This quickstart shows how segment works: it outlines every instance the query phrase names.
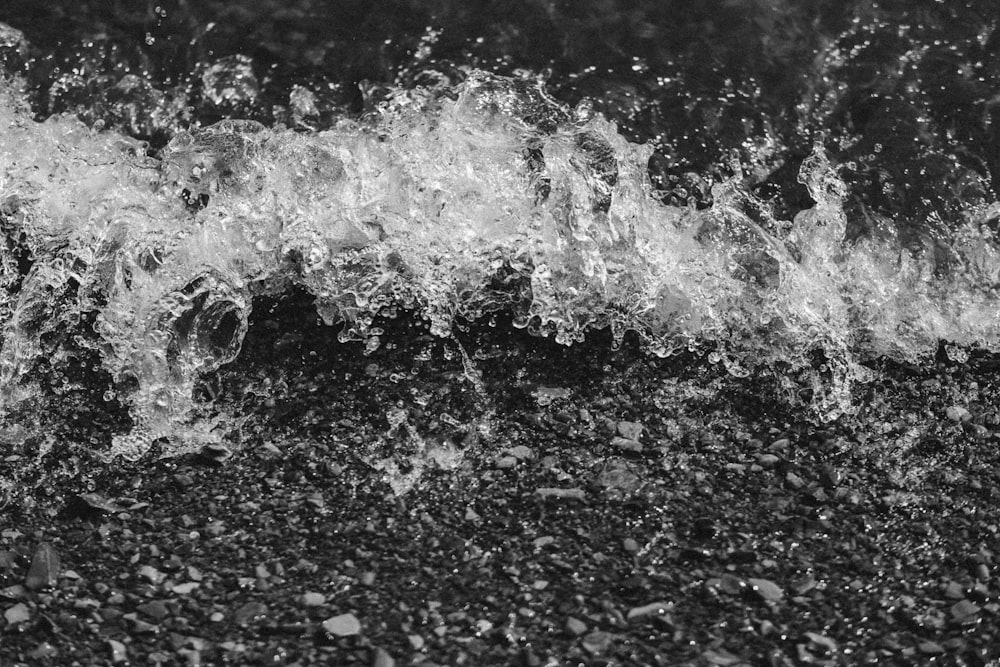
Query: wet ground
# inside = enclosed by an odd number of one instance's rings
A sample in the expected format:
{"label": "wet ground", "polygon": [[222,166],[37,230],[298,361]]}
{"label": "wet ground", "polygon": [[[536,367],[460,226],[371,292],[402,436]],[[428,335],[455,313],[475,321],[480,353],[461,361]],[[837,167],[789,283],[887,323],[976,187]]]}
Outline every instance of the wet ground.
{"label": "wet ground", "polygon": [[[0,654],[3,664],[356,664],[495,665],[985,664],[997,655],[997,574],[1000,426],[992,359],[883,368],[855,416],[820,428],[782,403],[768,378],[737,380],[701,359],[657,360],[627,346],[613,353],[605,343],[567,348],[522,335],[506,326],[479,326],[448,340],[433,339],[411,318],[387,323],[391,344],[365,357],[357,345],[336,343],[329,328],[312,324],[303,303],[261,307],[240,362],[213,381],[218,402],[245,415],[240,448],[193,457],[108,466],[79,448],[56,449],[37,461],[39,487],[8,505],[0,522],[0,586],[5,618]],[[297,328],[275,327],[275,320],[303,322]],[[266,396],[253,385],[271,383]]]}

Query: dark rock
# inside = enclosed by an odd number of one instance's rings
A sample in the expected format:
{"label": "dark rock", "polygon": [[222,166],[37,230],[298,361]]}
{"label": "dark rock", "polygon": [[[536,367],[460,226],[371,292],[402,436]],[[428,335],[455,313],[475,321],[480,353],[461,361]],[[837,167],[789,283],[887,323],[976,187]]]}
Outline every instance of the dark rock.
{"label": "dark rock", "polygon": [[763,600],[771,602],[778,601],[783,597],[784,593],[780,587],[770,580],[758,578],[749,578],[748,583],[752,591]]}
{"label": "dark rock", "polygon": [[47,543],[42,543],[36,548],[30,568],[25,580],[25,586],[30,590],[37,590],[51,586],[56,583],[60,569],[60,560],[58,554],[53,546]]}
{"label": "dark rock", "polygon": [[267,613],[268,609],[265,604],[258,602],[248,602],[237,608],[233,615],[233,621],[238,625],[247,625],[262,619]]}

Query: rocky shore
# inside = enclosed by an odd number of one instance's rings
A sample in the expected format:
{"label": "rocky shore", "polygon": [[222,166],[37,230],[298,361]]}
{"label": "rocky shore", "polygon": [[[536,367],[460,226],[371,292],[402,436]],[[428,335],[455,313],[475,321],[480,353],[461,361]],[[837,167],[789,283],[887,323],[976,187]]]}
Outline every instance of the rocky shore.
{"label": "rocky shore", "polygon": [[[260,308],[241,357],[205,384],[219,410],[233,414],[234,438],[197,456],[108,463],[97,448],[57,445],[46,453],[27,445],[4,459],[4,474],[21,485],[0,514],[0,663],[6,665],[409,665],[690,665],[985,664],[1000,657],[998,405],[995,358],[975,354],[963,364],[931,359],[921,366],[873,365],[877,379],[857,393],[858,414],[822,426],[786,400],[772,377],[736,379],[697,355],[660,360],[628,345],[615,352],[599,335],[573,348],[526,336],[501,321],[438,340],[405,316],[389,323],[383,347],[367,357],[306,315],[301,303]],[[77,411],[63,421],[99,442],[116,423],[88,418],[81,402],[64,401]]]}

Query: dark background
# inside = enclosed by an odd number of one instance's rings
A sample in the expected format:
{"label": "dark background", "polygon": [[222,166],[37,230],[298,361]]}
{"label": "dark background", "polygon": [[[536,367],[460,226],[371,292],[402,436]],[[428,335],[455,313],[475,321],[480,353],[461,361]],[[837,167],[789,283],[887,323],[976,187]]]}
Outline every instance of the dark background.
{"label": "dark background", "polygon": [[[154,151],[180,128],[234,116],[289,123],[289,95],[297,85],[314,92],[317,112],[307,126],[318,130],[345,115],[364,115],[394,86],[454,84],[476,67],[507,75],[546,78],[550,93],[570,105],[589,97],[632,141],[654,141],[657,149],[649,173],[669,204],[710,204],[710,185],[742,168],[747,188],[785,218],[811,203],[795,175],[815,141],[823,141],[850,186],[850,234],[870,233],[880,220],[889,220],[914,244],[957,222],[972,205],[993,201],[1000,172],[1000,35],[995,0],[948,1],[717,0],[698,3],[684,1],[566,0],[381,2],[300,0],[239,2],[171,0],[36,1],[8,0],[0,20],[24,32],[27,43],[5,47],[6,67],[26,75],[37,115],[70,112],[150,141]],[[222,102],[207,92],[206,71],[225,81],[241,61],[254,80]]]}

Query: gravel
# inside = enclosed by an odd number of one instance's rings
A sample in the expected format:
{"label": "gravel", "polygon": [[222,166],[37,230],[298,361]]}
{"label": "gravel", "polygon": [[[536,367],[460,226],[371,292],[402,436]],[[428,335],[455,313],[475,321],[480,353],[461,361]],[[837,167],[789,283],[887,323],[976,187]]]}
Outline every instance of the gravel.
{"label": "gravel", "polygon": [[[56,448],[27,469],[14,460],[0,463],[24,488],[0,516],[0,665],[221,664],[496,665],[505,664],[843,664],[908,665],[924,663],[982,665],[1000,657],[1000,589],[994,574],[1000,549],[1000,421],[976,406],[967,423],[947,416],[949,406],[998,404],[1000,384],[976,354],[963,365],[931,363],[915,371],[882,363],[857,415],[818,425],[802,408],[773,399],[782,394],[767,376],[738,379],[694,356],[658,361],[627,345],[615,353],[601,340],[568,349],[497,326],[463,333],[462,343],[480,372],[483,394],[467,382],[453,342],[422,337],[420,326],[402,318],[387,325],[387,345],[368,358],[331,340],[328,328],[303,326],[300,345],[275,360],[274,329],[255,323],[242,358],[219,375],[218,406],[246,415],[242,436],[222,463],[199,456],[107,463],[77,447]],[[402,403],[420,440],[388,440],[385,408]],[[641,453],[606,446],[624,421],[641,425]],[[419,469],[409,492],[395,492],[385,460],[400,474]],[[434,452],[440,442],[459,443],[475,432],[450,460]],[[257,392],[264,378],[287,384],[287,392]],[[985,441],[969,438],[969,423],[986,429]],[[517,464],[498,470],[497,457],[510,456]]]}

